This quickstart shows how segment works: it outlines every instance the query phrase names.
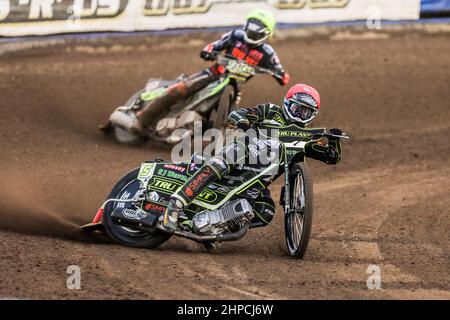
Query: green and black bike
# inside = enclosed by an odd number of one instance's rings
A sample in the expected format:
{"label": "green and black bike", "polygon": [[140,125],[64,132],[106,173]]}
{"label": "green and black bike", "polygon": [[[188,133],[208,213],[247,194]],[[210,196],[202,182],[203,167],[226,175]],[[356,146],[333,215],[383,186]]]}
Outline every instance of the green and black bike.
{"label": "green and black bike", "polygon": [[185,208],[179,219],[179,229],[174,232],[165,229],[162,224],[163,214],[171,195],[179,189],[201,166],[195,154],[189,163],[173,163],[161,160],[145,161],[140,167],[131,171],[118,181],[90,224],[81,227],[86,230],[104,228],[109,236],[118,243],[126,246],[154,248],[166,241],[172,236],[178,236],[202,243],[208,248],[213,248],[218,243],[241,239],[252,228],[264,226],[256,221],[252,207],[255,200],[269,185],[279,177],[283,177],[280,200],[284,213],[286,242],[289,254],[296,258],[302,258],[306,251],[311,231],[313,214],[313,183],[305,161],[305,145],[319,141],[322,137],[347,138],[345,134],[338,136],[328,132],[323,128],[304,129],[294,125],[283,127],[259,127],[259,140],[271,129],[270,141],[277,143],[281,153],[273,163],[255,169],[248,166],[238,166],[218,182],[208,185],[194,201]]}
{"label": "green and black bike", "polygon": [[279,78],[273,71],[258,66],[254,66],[230,56],[216,53],[216,62],[225,70],[218,80],[171,106],[167,112],[159,114],[154,121],[155,125],[148,128],[149,136],[139,136],[130,131],[130,127],[136,118],[136,113],[149,103],[163,94],[172,85],[187,78],[183,73],[174,80],[149,79],[145,87],[137,92],[122,106],[116,108],[110,116],[107,124],[99,127],[106,133],[111,133],[118,142],[123,144],[136,145],[148,139],[164,142],[168,144],[178,144],[185,136],[178,135],[176,129],[183,128],[186,136],[190,135],[194,130],[194,123],[200,120],[203,124],[202,128],[214,128],[224,131],[226,126],[226,119],[229,113],[238,106],[241,98],[241,91],[244,84],[255,75],[263,73]]}

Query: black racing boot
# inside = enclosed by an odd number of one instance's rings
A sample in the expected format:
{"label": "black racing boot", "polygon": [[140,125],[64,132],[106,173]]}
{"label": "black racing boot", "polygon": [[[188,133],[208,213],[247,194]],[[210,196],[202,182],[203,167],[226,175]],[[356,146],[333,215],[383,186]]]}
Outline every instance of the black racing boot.
{"label": "black racing boot", "polygon": [[130,132],[137,136],[145,136],[148,134],[150,125],[155,125],[155,120],[160,119],[161,115],[165,114],[170,107],[173,102],[171,97],[166,94],[148,103],[141,110],[135,111],[135,118],[129,128]]}
{"label": "black racing boot", "polygon": [[178,228],[178,219],[181,212],[183,212],[183,206],[181,202],[177,199],[172,198],[169,202],[167,207],[164,213],[163,224],[164,228],[165,228],[169,230],[176,231]]}

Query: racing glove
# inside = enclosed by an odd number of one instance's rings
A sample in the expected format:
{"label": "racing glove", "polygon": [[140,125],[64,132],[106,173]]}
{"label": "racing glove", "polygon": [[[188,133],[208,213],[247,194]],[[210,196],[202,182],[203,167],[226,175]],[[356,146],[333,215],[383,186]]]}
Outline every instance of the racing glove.
{"label": "racing glove", "polygon": [[276,79],[279,84],[283,86],[289,83],[290,79],[290,75],[286,72],[285,71],[281,71],[276,74]]}
{"label": "racing glove", "polygon": [[215,60],[216,56],[216,53],[211,52],[201,51],[200,53],[200,57],[203,59],[207,61],[211,61]]}
{"label": "racing glove", "polygon": [[213,51],[214,49],[214,48],[213,44],[208,44],[200,53],[200,57],[205,60],[207,61],[211,61],[215,59],[217,54],[217,53]]}

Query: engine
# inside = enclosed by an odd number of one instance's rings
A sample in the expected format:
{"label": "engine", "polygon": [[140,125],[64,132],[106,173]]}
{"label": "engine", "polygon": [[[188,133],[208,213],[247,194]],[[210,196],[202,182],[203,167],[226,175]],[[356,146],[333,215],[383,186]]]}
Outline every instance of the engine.
{"label": "engine", "polygon": [[244,221],[250,222],[254,215],[250,203],[245,199],[239,199],[232,201],[222,207],[218,210],[201,212],[195,215],[192,221],[193,223],[193,228],[196,233],[204,235],[214,235],[229,231],[236,231]]}
{"label": "engine", "polygon": [[160,137],[168,137],[174,130],[178,128],[182,128],[193,131],[194,129],[194,121],[202,121],[202,116],[198,113],[194,111],[187,111],[176,117],[167,117],[159,120],[156,126],[156,131]]}

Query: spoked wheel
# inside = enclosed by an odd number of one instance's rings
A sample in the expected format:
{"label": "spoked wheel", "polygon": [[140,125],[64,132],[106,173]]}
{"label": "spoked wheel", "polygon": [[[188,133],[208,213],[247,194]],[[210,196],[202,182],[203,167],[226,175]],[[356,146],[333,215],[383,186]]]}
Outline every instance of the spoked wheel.
{"label": "spoked wheel", "polygon": [[290,170],[290,198],[291,212],[285,214],[285,232],[286,242],[289,253],[292,257],[302,259],[306,251],[310,236],[312,226],[313,206],[313,192],[312,181],[308,171],[304,163],[298,163]]}
{"label": "spoked wheel", "polygon": [[[169,239],[171,235],[157,231],[151,233],[128,227],[117,225],[112,221],[111,214],[118,205],[124,208],[132,208],[134,204],[123,202],[115,202],[107,204],[103,216],[103,223],[108,234],[113,240],[122,245],[133,247],[140,247],[153,248],[158,246]],[[121,179],[114,187],[108,198],[124,199],[124,200],[133,198],[139,189],[141,183],[137,179],[139,168],[130,172]]]}

